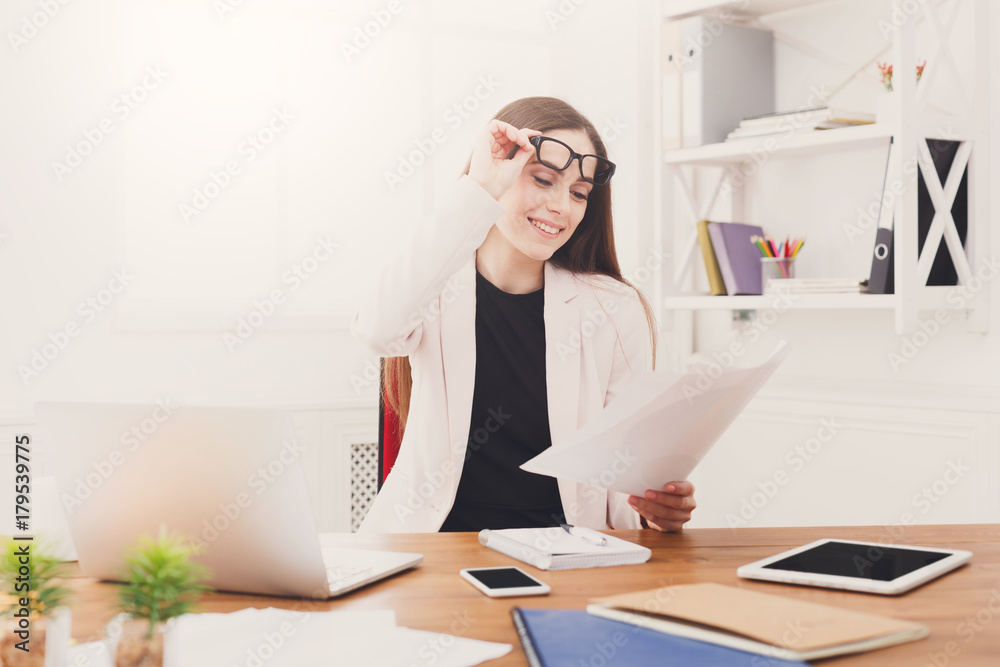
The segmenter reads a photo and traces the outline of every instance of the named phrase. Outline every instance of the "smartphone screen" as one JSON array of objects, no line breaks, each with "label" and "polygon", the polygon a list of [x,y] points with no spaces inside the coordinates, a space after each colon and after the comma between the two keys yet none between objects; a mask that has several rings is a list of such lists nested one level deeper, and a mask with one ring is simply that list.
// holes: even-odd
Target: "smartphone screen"
[{"label": "smartphone screen", "polygon": [[490,589],[502,589],[532,587],[540,587],[541,584],[516,568],[487,569],[477,570],[472,568],[466,572]]}]

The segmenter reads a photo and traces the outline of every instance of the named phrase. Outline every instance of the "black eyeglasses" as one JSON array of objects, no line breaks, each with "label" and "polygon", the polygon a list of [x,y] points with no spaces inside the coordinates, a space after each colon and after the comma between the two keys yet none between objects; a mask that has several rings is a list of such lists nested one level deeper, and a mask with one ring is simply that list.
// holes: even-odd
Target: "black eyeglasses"
[{"label": "black eyeglasses", "polygon": [[[606,185],[610,180],[616,169],[616,165],[605,158],[595,155],[582,155],[573,151],[570,146],[554,138],[542,136],[533,136],[529,140],[536,150],[536,155],[538,162],[547,167],[559,171],[567,169],[574,160],[578,160],[581,175],[584,180],[595,185]],[[593,174],[588,177],[588,172]]]}]

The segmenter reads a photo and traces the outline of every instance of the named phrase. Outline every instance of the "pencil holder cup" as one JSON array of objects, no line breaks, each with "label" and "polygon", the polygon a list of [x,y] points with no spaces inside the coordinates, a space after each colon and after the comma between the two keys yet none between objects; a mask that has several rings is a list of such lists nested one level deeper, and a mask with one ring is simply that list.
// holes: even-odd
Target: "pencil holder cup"
[{"label": "pencil holder cup", "polygon": [[768,284],[771,279],[783,279],[794,278],[794,257],[761,257],[761,273],[763,292],[767,291]]}]

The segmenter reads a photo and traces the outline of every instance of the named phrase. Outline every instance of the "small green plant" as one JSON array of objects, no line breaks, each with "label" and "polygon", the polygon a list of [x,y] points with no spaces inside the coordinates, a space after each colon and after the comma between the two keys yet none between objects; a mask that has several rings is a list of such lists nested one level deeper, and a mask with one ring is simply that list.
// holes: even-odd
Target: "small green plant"
[{"label": "small green plant", "polygon": [[37,618],[47,616],[66,603],[72,591],[64,584],[68,576],[68,565],[52,555],[46,544],[33,541],[5,539],[0,547],[0,590],[7,596],[0,615],[8,616],[26,607],[30,617]]},{"label": "small green plant", "polygon": [[125,558],[127,569],[125,577],[126,584],[120,592],[120,604],[123,611],[138,619],[148,619],[147,639],[152,639],[156,626],[161,622],[187,613],[197,602],[200,595],[212,589],[201,583],[209,574],[205,567],[190,560],[198,551],[197,546],[181,536],[169,532],[163,526],[157,539],[146,536],[141,537],[136,546]]}]

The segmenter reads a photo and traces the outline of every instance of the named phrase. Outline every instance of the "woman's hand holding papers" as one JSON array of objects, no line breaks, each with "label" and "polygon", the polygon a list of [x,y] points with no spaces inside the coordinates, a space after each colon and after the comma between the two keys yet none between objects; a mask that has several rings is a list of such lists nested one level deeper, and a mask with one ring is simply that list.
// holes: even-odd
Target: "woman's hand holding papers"
[{"label": "woman's hand holding papers", "polygon": [[664,532],[680,532],[684,524],[691,519],[692,511],[697,507],[693,496],[694,490],[693,484],[687,481],[677,481],[665,484],[662,491],[646,490],[644,499],[634,495],[628,497],[629,504],[640,514],[643,526],[651,528]]}]

